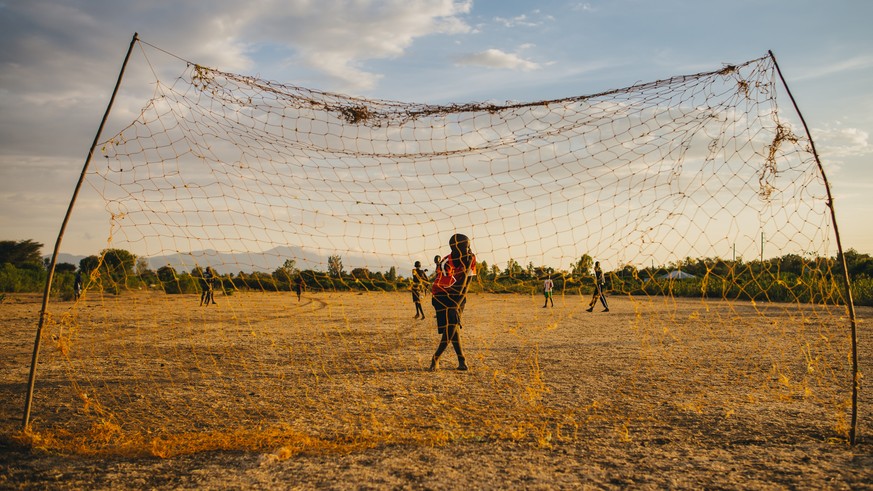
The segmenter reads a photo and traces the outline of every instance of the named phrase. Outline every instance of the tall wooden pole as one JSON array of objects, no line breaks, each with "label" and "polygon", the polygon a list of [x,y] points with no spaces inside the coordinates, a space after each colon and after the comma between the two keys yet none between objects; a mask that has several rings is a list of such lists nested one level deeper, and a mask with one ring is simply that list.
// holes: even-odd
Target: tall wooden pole
[{"label": "tall wooden pole", "polygon": [[116,82],[113,92],[85,161],[83,168],[69,204],[56,241],[48,270],[38,325],[35,337],[22,422],[22,428],[25,432],[29,427],[33,393],[36,379],[36,370],[42,335],[42,331],[45,323],[48,302],[57,260],[63,237],[75,203],[83,183],[95,149],[98,143],[121,83],[126,67],[134,46],[138,38],[138,33],[135,32],[132,38]]},{"label": "tall wooden pole", "polygon": [[838,252],[838,258],[842,266],[846,300],[851,328],[852,370],[852,410],[849,434],[850,445],[855,445],[856,440],[858,409],[858,396],[860,385],[860,380],[857,344],[857,325],[850,279],[846,260],[843,250],[837,222],[832,193],[821,162],[808,127],[784,78],[774,55],[772,51],[768,51],[779,76],[800,119],[808,138],[813,155],[824,183],[827,195],[827,205],[830,211]]}]

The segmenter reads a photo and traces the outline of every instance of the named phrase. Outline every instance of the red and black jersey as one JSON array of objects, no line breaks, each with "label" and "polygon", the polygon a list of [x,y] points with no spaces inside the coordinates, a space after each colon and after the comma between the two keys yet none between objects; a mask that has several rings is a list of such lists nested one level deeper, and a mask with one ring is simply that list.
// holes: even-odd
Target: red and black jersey
[{"label": "red and black jersey", "polygon": [[475,276],[476,260],[475,255],[470,254],[470,265],[467,269],[460,260],[453,259],[450,254],[443,258],[438,265],[435,279],[432,286],[432,294],[449,293],[461,293],[465,276]]}]

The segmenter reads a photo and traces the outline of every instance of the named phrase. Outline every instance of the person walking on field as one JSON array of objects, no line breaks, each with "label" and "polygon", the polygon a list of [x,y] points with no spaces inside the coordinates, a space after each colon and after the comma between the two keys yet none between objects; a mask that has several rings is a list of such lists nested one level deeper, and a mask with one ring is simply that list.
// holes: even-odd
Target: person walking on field
[{"label": "person walking on field", "polygon": [[437,255],[435,255],[433,259],[435,268],[435,272],[433,277],[435,278],[437,274],[436,272],[439,268],[440,263],[442,260],[441,256]]},{"label": "person walking on field", "polygon": [[81,297],[83,289],[83,284],[82,273],[81,271],[77,271],[74,282],[74,299],[77,300]]},{"label": "person walking on field", "polygon": [[552,307],[554,307],[554,302],[552,297],[552,293],[554,286],[551,276],[547,276],[544,281],[543,286],[543,293],[545,298],[545,302],[542,308],[547,308],[550,302]]},{"label": "person walking on field", "polygon": [[209,268],[207,266],[206,270],[201,270],[200,275],[200,283],[201,291],[200,306],[209,305],[212,300],[213,289],[212,282],[212,274]]},{"label": "person walking on field", "polygon": [[412,282],[411,287],[412,297],[416,311],[414,319],[424,319],[425,315],[421,303],[421,295],[427,283],[427,270],[422,270],[420,261],[415,261],[412,273]]},{"label": "person walking on field", "polygon": [[298,276],[295,281],[294,290],[296,294],[298,302],[300,302],[303,290],[305,289],[305,284],[301,276],[298,275]]},{"label": "person walking on field", "polygon": [[595,289],[588,309],[585,310],[588,312],[592,312],[597,300],[599,299],[604,308],[602,312],[609,312],[608,304],[605,296],[603,292],[603,288],[605,284],[604,276],[599,261],[595,263],[594,269],[595,275]]},{"label": "person walking on field", "polygon": [[222,281],[218,274],[211,267],[207,267],[207,272],[210,278],[209,300],[214,306],[216,303],[214,297],[215,290],[222,288]]},{"label": "person walking on field", "polygon": [[439,358],[451,341],[458,360],[458,370],[468,370],[462,350],[460,339],[461,317],[466,300],[466,295],[473,276],[475,276],[476,258],[471,249],[469,238],[462,234],[454,234],[449,241],[451,253],[440,260],[432,287],[432,304],[436,311],[438,332],[441,336],[440,342],[431,360],[430,371],[434,371],[438,368]]}]

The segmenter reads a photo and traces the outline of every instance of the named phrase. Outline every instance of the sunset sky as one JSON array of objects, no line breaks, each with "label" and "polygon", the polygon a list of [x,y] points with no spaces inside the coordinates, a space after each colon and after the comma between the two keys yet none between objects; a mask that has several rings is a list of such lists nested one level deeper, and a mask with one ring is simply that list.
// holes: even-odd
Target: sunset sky
[{"label": "sunset sky", "polygon": [[[3,240],[36,239],[50,253],[90,145],[96,133],[133,33],[148,43],[204,65],[307,87],[379,99],[439,104],[478,101],[532,101],[598,93],[643,82],[713,70],[774,53],[811,131],[833,190],[844,247],[873,254],[873,199],[873,149],[869,140],[873,127],[873,44],[869,26],[873,3],[863,0],[828,2],[801,0],[720,2],[684,0],[546,1],[359,0],[221,1],[182,0],[173,2],[0,0],[0,226]],[[149,61],[136,52],[103,137],[108,137],[133,119],[150,96]],[[106,247],[107,228],[75,227],[64,238],[62,252],[86,256]],[[73,210],[80,223],[106,215],[101,202],[85,200]],[[783,112],[790,109],[788,100],[780,100]]]}]

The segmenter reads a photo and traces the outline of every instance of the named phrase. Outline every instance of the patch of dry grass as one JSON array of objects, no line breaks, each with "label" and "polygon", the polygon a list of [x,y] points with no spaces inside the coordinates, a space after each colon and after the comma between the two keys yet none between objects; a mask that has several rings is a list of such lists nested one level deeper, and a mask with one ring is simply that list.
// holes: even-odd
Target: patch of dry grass
[{"label": "patch of dry grass", "polygon": [[[2,420],[7,471],[0,484],[45,478],[43,466],[58,453],[69,455],[68,472],[76,473],[123,459],[130,471],[146,476],[155,456],[174,463],[183,484],[185,467],[217,458],[215,452],[243,452],[235,464],[215,475],[238,475],[251,463],[245,455],[257,456],[257,484],[268,484],[270,474],[297,473],[298,484],[312,483],[304,468],[348,464],[335,478],[368,481],[365,460],[387,487],[409,482],[423,487],[451,487],[452,481],[414,470],[471,460],[480,486],[491,487],[488,475],[531,476],[514,484],[562,487],[586,484],[609,487],[645,483],[678,487],[737,479],[798,485],[834,475],[846,486],[873,479],[868,443],[850,449],[845,442],[849,392],[847,322],[837,308],[654,298],[611,298],[611,313],[584,313],[586,298],[556,297],[556,309],[540,309],[540,297],[478,294],[469,300],[462,336],[471,372],[455,372],[451,348],[444,355],[439,372],[425,371],[438,340],[432,319],[417,321],[408,294],[309,293],[299,304],[293,294],[251,293],[218,298],[219,305],[198,309],[196,297],[147,294],[87,298],[83,303],[52,303],[52,323],[46,328],[30,433],[19,433],[24,388],[39,306],[36,296],[14,296],[2,305]],[[800,468],[811,481],[781,472]],[[30,463],[15,457],[35,450],[37,457]],[[872,421],[862,410],[861,435]],[[393,475],[405,465],[411,467],[405,479]],[[870,357],[869,347],[863,347],[862,363]],[[861,308],[862,328],[869,312]],[[871,400],[862,392],[862,409]]]}]

